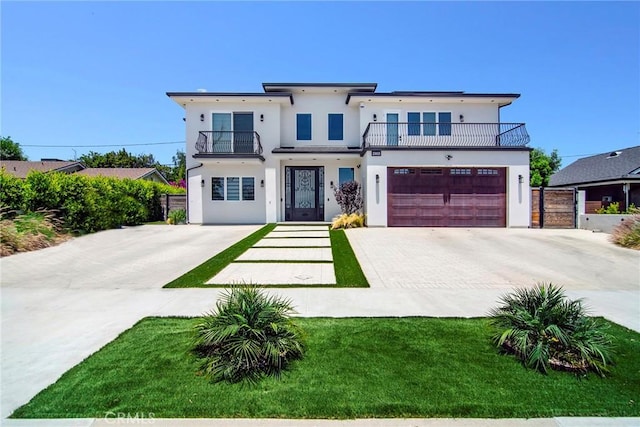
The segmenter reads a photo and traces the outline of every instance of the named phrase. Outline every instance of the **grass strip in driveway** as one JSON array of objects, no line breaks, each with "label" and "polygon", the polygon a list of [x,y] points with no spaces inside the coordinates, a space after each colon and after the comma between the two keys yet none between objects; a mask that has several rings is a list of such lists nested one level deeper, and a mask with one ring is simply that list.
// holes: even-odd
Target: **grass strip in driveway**
[{"label": "grass strip in driveway", "polygon": [[57,381],[14,412],[12,418],[104,417],[106,412],[153,413],[155,418],[235,417],[250,418],[421,418],[440,417],[523,418],[569,416],[596,416],[617,417],[640,416],[640,334],[612,323],[609,331],[617,341],[617,363],[605,380],[593,375],[581,380],[570,373],[552,371],[547,376],[525,368],[511,356],[500,355],[489,340],[490,331],[486,319],[417,318],[317,318],[295,319],[306,333],[307,351],[304,359],[293,364],[280,380],[268,378],[254,386],[222,383],[212,384],[198,374],[198,361],[192,353],[194,318],[146,318],[66,373]]},{"label": "grass strip in driveway", "polygon": [[253,246],[276,227],[276,224],[272,223],[266,225],[250,235],[209,259],[199,266],[167,284],[163,287],[168,288],[201,287],[212,287],[205,283],[247,250]]},{"label": "grass strip in driveway", "polygon": [[336,281],[336,287],[369,287],[368,282],[362,270],[344,231],[345,230],[330,230],[330,236]]}]

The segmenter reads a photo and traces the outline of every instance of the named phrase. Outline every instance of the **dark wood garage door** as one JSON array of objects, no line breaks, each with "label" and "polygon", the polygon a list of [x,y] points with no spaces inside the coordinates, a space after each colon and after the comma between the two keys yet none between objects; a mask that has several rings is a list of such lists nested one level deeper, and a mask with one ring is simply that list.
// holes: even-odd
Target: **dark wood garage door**
[{"label": "dark wood garage door", "polygon": [[388,172],[388,226],[460,227],[506,227],[506,168],[448,168],[426,167],[389,167]]}]

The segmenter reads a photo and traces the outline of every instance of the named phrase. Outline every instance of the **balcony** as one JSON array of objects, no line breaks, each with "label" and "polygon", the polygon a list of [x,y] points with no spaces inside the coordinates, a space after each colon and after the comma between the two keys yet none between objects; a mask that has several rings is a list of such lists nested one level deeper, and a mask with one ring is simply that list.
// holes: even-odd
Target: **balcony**
[{"label": "balcony", "polygon": [[371,122],[367,127],[362,138],[362,149],[375,148],[412,149],[419,148],[460,147],[464,148],[485,147],[524,147],[529,143],[530,138],[523,123],[411,123],[405,122],[399,123],[391,122],[387,123]]},{"label": "balcony", "polygon": [[195,146],[197,152],[193,157],[208,158],[257,158],[264,160],[262,156],[263,151],[258,133],[254,131],[200,131]]}]

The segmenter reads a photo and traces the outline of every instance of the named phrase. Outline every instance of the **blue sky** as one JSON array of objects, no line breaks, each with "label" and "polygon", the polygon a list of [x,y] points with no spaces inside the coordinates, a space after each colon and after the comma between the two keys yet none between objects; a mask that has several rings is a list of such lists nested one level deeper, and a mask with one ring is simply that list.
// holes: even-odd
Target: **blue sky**
[{"label": "blue sky", "polygon": [[532,145],[550,151],[557,147],[565,166],[581,156],[640,144],[640,2],[333,2],[325,3],[303,2],[1,2],[1,115],[0,134],[20,143],[31,160],[47,157],[70,159],[90,151],[106,152],[124,147],[132,153],[151,153],[164,164],[185,144],[130,146],[140,144],[184,141],[183,110],[164,95],[168,91],[262,91],[261,82],[378,82],[378,91],[415,90],[522,93],[522,97],[501,111],[503,122],[526,122]]}]

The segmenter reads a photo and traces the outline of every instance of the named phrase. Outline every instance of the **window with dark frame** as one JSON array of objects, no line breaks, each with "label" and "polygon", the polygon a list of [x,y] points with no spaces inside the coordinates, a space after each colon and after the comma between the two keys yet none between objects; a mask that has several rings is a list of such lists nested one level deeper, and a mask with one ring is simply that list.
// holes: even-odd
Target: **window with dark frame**
[{"label": "window with dark frame", "polygon": [[312,138],[312,115],[309,113],[298,113],[296,116],[296,139],[299,141],[310,141]]},{"label": "window with dark frame", "polygon": [[339,141],[343,140],[344,134],[343,118],[343,114],[339,113],[329,113],[328,116],[328,140],[333,141]]}]

